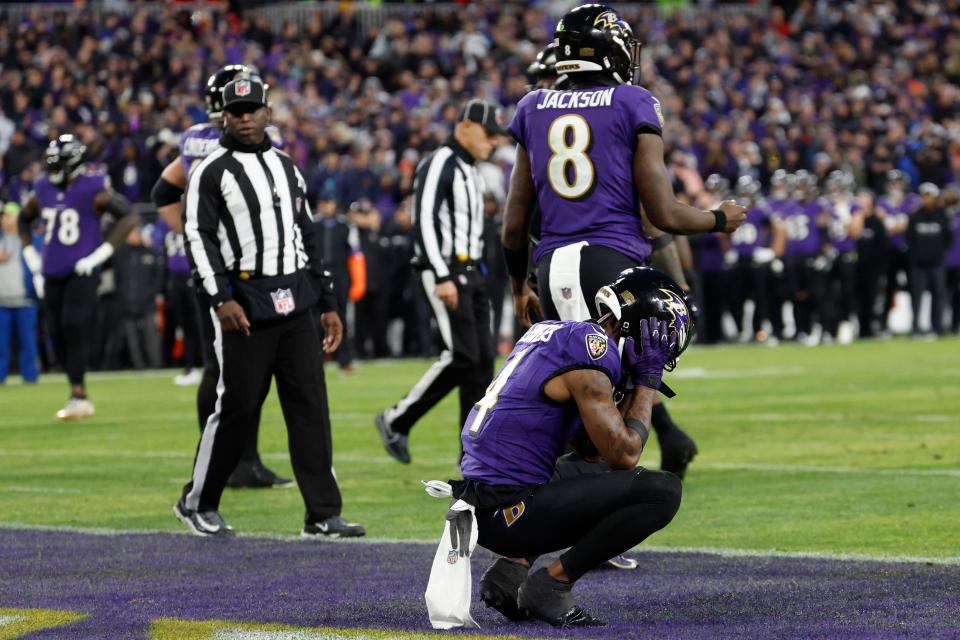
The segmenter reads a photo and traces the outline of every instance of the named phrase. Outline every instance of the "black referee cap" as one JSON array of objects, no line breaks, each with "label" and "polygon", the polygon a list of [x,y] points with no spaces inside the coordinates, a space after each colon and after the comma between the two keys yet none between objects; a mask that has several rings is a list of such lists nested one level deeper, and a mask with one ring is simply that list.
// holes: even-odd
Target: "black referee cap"
[{"label": "black referee cap", "polygon": [[223,89],[223,99],[224,109],[228,109],[232,105],[244,103],[262,106],[267,106],[266,95],[266,86],[258,76],[246,75],[229,82]]},{"label": "black referee cap", "polygon": [[479,99],[471,99],[461,108],[458,121],[468,120],[480,124],[489,132],[499,135],[509,135],[509,132],[498,122],[497,115],[498,110],[496,106]]}]

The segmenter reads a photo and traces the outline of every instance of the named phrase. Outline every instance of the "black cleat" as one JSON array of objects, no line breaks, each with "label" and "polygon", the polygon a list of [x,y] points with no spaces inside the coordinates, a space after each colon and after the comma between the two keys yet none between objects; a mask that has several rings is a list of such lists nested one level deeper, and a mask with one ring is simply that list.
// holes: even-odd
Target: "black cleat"
[{"label": "black cleat", "polygon": [[227,537],[235,535],[233,528],[225,522],[217,511],[210,511],[200,512],[189,509],[185,506],[185,502],[182,497],[173,508],[174,515],[185,524],[194,535],[206,537]]},{"label": "black cleat", "polygon": [[240,461],[227,480],[227,486],[231,488],[285,488],[293,486],[293,480],[279,476],[259,462]]},{"label": "black cleat", "polygon": [[679,427],[673,427],[660,437],[661,459],[661,470],[669,472],[683,479],[688,466],[697,454],[698,450],[693,440]]},{"label": "black cleat", "polygon": [[598,620],[582,609],[574,601],[572,593],[573,584],[556,580],[549,575],[545,567],[528,576],[518,590],[518,605],[533,617],[547,622],[557,627],[592,626],[604,626],[605,622]]},{"label": "black cleat", "polygon": [[520,608],[517,603],[517,599],[519,588],[528,575],[528,567],[510,561],[504,558],[499,558],[487,570],[483,575],[480,582],[480,597],[487,607],[492,607],[511,621],[521,621],[526,619],[530,616],[527,611]]},{"label": "black cleat", "polygon": [[301,537],[314,539],[329,538],[337,538],[360,537],[365,536],[365,530],[362,525],[348,522],[341,515],[335,515],[316,523],[309,523],[305,525],[301,533]]},{"label": "black cleat", "polygon": [[407,445],[408,439],[408,435],[394,432],[386,422],[385,412],[380,412],[375,418],[375,424],[385,449],[389,455],[398,461],[404,464],[410,464],[411,460]]}]

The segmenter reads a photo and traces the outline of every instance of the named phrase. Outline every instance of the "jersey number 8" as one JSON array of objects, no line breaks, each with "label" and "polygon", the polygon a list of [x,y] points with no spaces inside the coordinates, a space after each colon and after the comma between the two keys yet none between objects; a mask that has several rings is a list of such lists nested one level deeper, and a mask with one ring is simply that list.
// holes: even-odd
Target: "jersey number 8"
[{"label": "jersey number 8", "polygon": [[[594,185],[595,170],[592,162],[586,153],[591,146],[591,130],[588,123],[582,116],[574,114],[566,114],[555,119],[551,124],[548,131],[548,144],[552,154],[548,163],[548,178],[551,186],[556,193],[565,199],[579,199],[588,193]],[[568,165],[572,165],[572,182],[568,177]]]}]

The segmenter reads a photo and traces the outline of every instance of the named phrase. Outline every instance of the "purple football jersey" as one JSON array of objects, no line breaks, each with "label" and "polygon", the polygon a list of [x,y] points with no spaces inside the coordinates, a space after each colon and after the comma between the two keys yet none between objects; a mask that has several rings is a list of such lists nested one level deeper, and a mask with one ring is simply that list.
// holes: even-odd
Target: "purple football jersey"
[{"label": "purple football jersey", "polygon": [[747,211],[746,218],[739,228],[730,236],[731,246],[742,256],[752,256],[753,251],[757,248],[768,247],[770,243],[769,220],[771,213],[767,204],[763,201],[757,201]]},{"label": "purple football jersey", "polygon": [[560,404],[547,398],[542,390],[549,380],[572,369],[598,369],[608,376],[613,384],[619,384],[621,376],[621,360],[617,346],[597,324],[577,321],[545,321],[532,326],[518,342],[481,400],[469,414],[461,435],[464,454],[461,465],[464,478],[495,485],[524,486],[544,484],[550,480],[556,461],[581,424],[575,401]]},{"label": "purple football jersey", "polygon": [[898,233],[891,233],[891,227],[908,222],[908,218],[920,205],[919,197],[913,194],[907,194],[899,203],[895,203],[890,197],[884,196],[878,199],[877,207],[885,212],[885,223],[887,227],[887,238],[889,246],[906,251],[906,229]]},{"label": "purple football jersey", "polygon": [[646,90],[638,86],[622,85],[562,91],[542,89],[531,92],[521,100],[509,128],[513,136],[527,150],[541,215],[541,239],[533,254],[534,263],[557,248],[581,241],[612,248],[639,262],[646,259],[651,250],[643,232],[633,170],[637,134],[644,131],[662,132],[662,121],[659,102]]},{"label": "purple football jersey", "polygon": [[707,233],[700,236],[695,242],[697,258],[697,264],[702,272],[711,273],[719,272],[725,270],[724,259],[724,252],[718,236],[713,233]]},{"label": "purple football jersey", "polygon": [[960,211],[952,213],[951,220],[953,231],[953,242],[949,251],[945,259],[945,266],[948,268],[960,268]]},{"label": "purple football jersey", "polygon": [[93,252],[103,241],[100,218],[94,210],[94,201],[97,194],[110,188],[108,175],[88,173],[75,178],[65,189],[61,189],[50,182],[45,173],[37,179],[34,186],[39,213],[43,222],[43,275],[48,276],[63,276],[72,273],[77,261]]},{"label": "purple football jersey", "polygon": [[820,251],[821,243],[817,220],[824,208],[825,204],[821,199],[815,199],[805,203],[792,199],[778,201],[773,214],[786,230],[787,241],[785,249],[785,255],[790,256],[809,257],[817,255]]},{"label": "purple football jersey", "polygon": [[162,247],[166,260],[166,266],[168,271],[175,274],[188,275],[190,271],[189,263],[185,253],[184,239],[183,234],[177,233],[162,219],[158,219],[153,228],[152,240],[155,246]]},{"label": "purple football jersey", "polygon": [[[189,176],[190,169],[195,160],[201,160],[214,151],[220,148],[219,138],[222,131],[210,122],[194,125],[180,136],[179,147],[181,161],[185,175]],[[273,125],[266,127],[266,132],[275,148],[282,149],[283,143],[278,130]]]},{"label": "purple football jersey", "polygon": [[840,253],[846,253],[854,251],[856,247],[856,241],[849,235],[848,228],[851,217],[862,208],[857,201],[833,202],[831,210],[827,229],[830,240],[834,248]]}]

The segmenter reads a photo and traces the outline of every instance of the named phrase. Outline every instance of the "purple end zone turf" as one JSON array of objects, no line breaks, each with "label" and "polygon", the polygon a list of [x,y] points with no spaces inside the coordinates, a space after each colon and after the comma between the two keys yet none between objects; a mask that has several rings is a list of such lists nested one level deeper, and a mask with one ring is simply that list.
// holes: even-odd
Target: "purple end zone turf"
[{"label": "purple end zone turf", "polygon": [[[372,544],[254,539],[207,540],[183,535],[95,535],[47,531],[0,530],[0,608],[66,609],[91,614],[85,621],[32,634],[30,638],[145,638],[149,621],[159,617],[426,631],[430,629],[422,599],[435,546],[420,544]],[[474,598],[474,614],[482,633],[595,638],[853,638],[960,637],[960,567],[950,566],[779,558],[726,558],[694,553],[637,553],[640,567],[634,571],[600,570],[587,575],[575,588],[580,604],[609,623],[608,627],[560,631],[541,623],[511,624]],[[474,559],[474,588],[492,556],[480,549]]]}]

